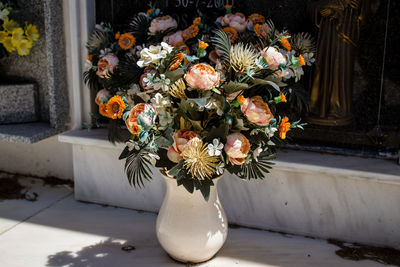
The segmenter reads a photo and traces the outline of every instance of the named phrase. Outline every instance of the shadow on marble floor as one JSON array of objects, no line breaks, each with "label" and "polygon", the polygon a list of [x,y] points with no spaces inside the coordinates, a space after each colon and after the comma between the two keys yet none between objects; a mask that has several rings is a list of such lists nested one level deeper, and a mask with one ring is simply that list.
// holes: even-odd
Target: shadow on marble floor
[{"label": "shadow on marble floor", "polygon": [[131,266],[166,266],[175,267],[186,266],[186,264],[181,264],[169,258],[167,254],[157,247],[150,247],[145,244],[142,246],[136,246],[130,241],[125,242],[112,238],[107,238],[109,239],[84,247],[78,251],[62,251],[50,256],[49,254],[46,266],[51,267],[103,267],[116,266],[120,267]]}]

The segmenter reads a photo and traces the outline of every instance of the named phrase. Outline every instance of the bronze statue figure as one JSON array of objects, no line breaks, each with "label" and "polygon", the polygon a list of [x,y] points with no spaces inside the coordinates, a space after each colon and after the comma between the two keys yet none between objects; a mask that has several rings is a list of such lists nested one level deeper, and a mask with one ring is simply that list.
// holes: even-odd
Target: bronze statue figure
[{"label": "bronze statue figure", "polygon": [[317,45],[317,53],[315,70],[311,93],[311,113],[307,119],[312,124],[335,126],[351,124],[352,119],[351,108],[354,59],[354,54],[360,31],[360,22],[362,18],[361,5],[362,0],[322,0],[310,3],[314,21],[319,30]]}]

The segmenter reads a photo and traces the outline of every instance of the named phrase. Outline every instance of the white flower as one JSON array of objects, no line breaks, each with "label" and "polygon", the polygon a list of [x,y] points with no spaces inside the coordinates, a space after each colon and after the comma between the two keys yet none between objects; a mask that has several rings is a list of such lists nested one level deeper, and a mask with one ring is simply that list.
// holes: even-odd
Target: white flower
[{"label": "white flower", "polygon": [[165,110],[162,110],[158,111],[158,114],[160,127],[157,128],[161,130],[162,130],[167,126],[171,124],[172,124],[173,120],[173,116],[168,112]]},{"label": "white flower", "polygon": [[167,44],[163,42],[162,41],[161,46],[154,46],[152,45],[148,48],[143,48],[140,52],[140,59],[137,63],[138,66],[141,67],[149,66],[151,64],[159,65],[162,59],[166,58],[168,54],[172,51],[173,47],[172,47]]},{"label": "white flower", "polygon": [[144,158],[151,162],[152,165],[155,166],[157,160],[161,159],[160,158],[157,154],[149,153],[147,154],[146,155],[145,153]]},{"label": "white flower", "polygon": [[169,98],[164,97],[162,94],[158,93],[151,99],[151,102],[157,110],[160,109],[165,109],[167,107],[171,106],[171,102],[170,102]]},{"label": "white flower", "polygon": [[258,158],[261,152],[263,151],[261,147],[256,148],[253,152],[253,157],[258,163]]},{"label": "white flower", "polygon": [[160,77],[155,78],[153,81],[153,86],[154,90],[157,90],[162,89],[164,91],[168,91],[170,83],[170,81],[164,74],[160,74]]},{"label": "white flower", "polygon": [[140,146],[134,141],[132,140],[128,140],[130,141],[126,142],[126,146],[128,147],[129,151],[132,151],[133,149],[138,150],[140,150]]},{"label": "white flower", "polygon": [[214,98],[210,98],[207,102],[205,106],[203,106],[207,109],[211,109],[210,110],[214,109],[216,110],[218,115],[221,116],[223,115],[223,112],[220,102],[218,101]]},{"label": "white flower", "polygon": [[172,52],[173,49],[174,48],[165,42],[161,42],[161,47],[162,45],[163,50],[167,51],[168,54]]},{"label": "white flower", "polygon": [[266,131],[266,134],[268,134],[269,138],[273,137],[275,133],[278,129],[274,127],[269,128],[268,126],[265,131]]},{"label": "white flower", "polygon": [[216,173],[217,175],[221,175],[223,174],[225,165],[224,162],[220,162],[216,167]]},{"label": "white flower", "polygon": [[308,67],[309,66],[310,66],[315,62],[314,53],[310,52],[312,53],[305,53],[302,55]]},{"label": "white flower", "polygon": [[207,149],[208,147],[208,154],[211,156],[220,156],[222,152],[222,150],[224,146],[221,142],[220,144],[218,139],[213,139],[213,144],[208,144]]}]

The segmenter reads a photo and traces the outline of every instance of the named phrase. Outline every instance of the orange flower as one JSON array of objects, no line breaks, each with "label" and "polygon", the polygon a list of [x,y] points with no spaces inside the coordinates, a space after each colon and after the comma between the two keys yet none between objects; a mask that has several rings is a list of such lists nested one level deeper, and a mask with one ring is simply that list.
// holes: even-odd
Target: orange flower
[{"label": "orange flower", "polygon": [[232,9],[232,5],[225,5],[224,8],[227,9]]},{"label": "orange flower", "polygon": [[306,64],[304,57],[301,55],[298,57],[298,61],[301,66],[305,66]]},{"label": "orange flower", "polygon": [[91,55],[90,53],[87,57],[88,60],[91,61],[92,61],[93,57],[92,53]]},{"label": "orange flower", "polygon": [[199,32],[199,28],[198,26],[193,24],[182,32],[182,37],[185,41],[196,36],[197,36],[198,32]]},{"label": "orange flower", "polygon": [[269,33],[269,30],[267,26],[263,24],[255,24],[254,26],[254,30],[258,37],[259,36],[261,38],[267,38]]},{"label": "orange flower", "polygon": [[287,101],[286,96],[282,93],[281,92],[280,97],[281,101],[286,103]]},{"label": "orange flower", "polygon": [[201,17],[196,17],[193,22],[194,25],[200,25],[201,23]]},{"label": "orange flower", "polygon": [[120,37],[120,32],[117,32],[115,35],[115,39],[118,40]]},{"label": "orange flower", "polygon": [[[291,50],[291,46],[288,40],[288,38],[280,38],[280,43],[284,49],[285,48],[288,52],[289,51]],[[286,33],[285,32],[284,36],[288,36],[290,34]],[[279,35],[277,32],[276,36],[279,37]]]},{"label": "orange flower", "polygon": [[204,50],[205,49],[209,46],[208,44],[202,41],[199,41],[199,48]]},{"label": "orange flower", "polygon": [[265,17],[259,14],[255,13],[251,14],[248,18],[248,20],[252,22],[253,24],[260,23],[262,24],[265,23]]},{"label": "orange flower", "polygon": [[133,35],[129,33],[125,33],[120,36],[118,43],[120,47],[124,50],[127,50],[131,48],[135,45],[136,41],[136,39]]},{"label": "orange flower", "polygon": [[246,98],[242,95],[241,95],[237,97],[238,102],[241,104],[243,104],[245,102]]},{"label": "orange flower", "polygon": [[237,30],[231,27],[226,27],[222,29],[224,30],[223,31],[227,33],[230,39],[231,43],[235,43],[234,42],[236,39],[238,35],[237,31],[235,31]]},{"label": "orange flower", "polygon": [[106,110],[106,104],[100,104],[99,107],[99,112],[102,116],[106,117],[110,117],[109,116]]},{"label": "orange flower", "polygon": [[286,138],[286,134],[290,129],[290,125],[291,125],[289,121],[288,117],[285,116],[282,120],[280,125],[279,134],[279,135],[281,139],[285,139]]},{"label": "orange flower", "polygon": [[113,97],[106,103],[106,110],[108,117],[114,119],[121,118],[123,114],[123,112],[126,107],[125,103],[122,97],[117,95]]},{"label": "orange flower", "polygon": [[170,66],[169,70],[172,71],[178,68],[181,64],[184,58],[185,58],[185,54],[182,52],[181,52],[177,54],[174,58],[171,65]]},{"label": "orange flower", "polygon": [[147,14],[149,15],[150,14],[153,12],[153,9],[151,8],[147,10],[146,13]]}]

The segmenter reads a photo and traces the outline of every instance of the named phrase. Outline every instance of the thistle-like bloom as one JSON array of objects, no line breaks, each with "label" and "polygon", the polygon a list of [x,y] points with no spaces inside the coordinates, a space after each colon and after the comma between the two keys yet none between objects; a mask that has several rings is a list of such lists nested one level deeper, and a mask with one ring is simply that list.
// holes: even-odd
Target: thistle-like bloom
[{"label": "thistle-like bloom", "polygon": [[170,95],[176,98],[182,99],[186,99],[187,97],[185,93],[186,85],[183,79],[184,78],[179,78],[174,84],[170,85],[168,92]]},{"label": "thistle-like bloom", "polygon": [[301,32],[303,33],[298,33],[293,36],[292,41],[292,48],[297,52],[301,54],[308,53],[315,53],[316,47],[314,38],[308,33]]},{"label": "thistle-like bloom", "polygon": [[258,55],[257,51],[248,45],[244,46],[242,42],[237,44],[233,45],[230,50],[230,59],[232,68],[237,72],[242,73],[246,73],[246,70],[255,68],[255,62],[258,56]]},{"label": "thistle-like bloom", "polygon": [[191,139],[184,148],[182,152],[182,156],[184,160],[184,166],[193,177],[200,180],[211,179],[216,172],[216,168],[219,162],[219,158],[216,156],[210,156],[208,152],[207,144],[203,144],[202,140],[196,137]]}]

